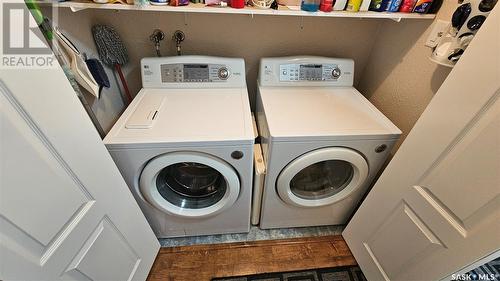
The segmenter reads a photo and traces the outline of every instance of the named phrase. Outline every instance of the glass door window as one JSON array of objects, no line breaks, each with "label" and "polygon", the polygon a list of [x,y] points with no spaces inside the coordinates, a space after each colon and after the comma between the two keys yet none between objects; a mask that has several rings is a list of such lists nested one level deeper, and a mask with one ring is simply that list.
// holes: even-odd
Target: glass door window
[{"label": "glass door window", "polygon": [[353,166],[349,162],[341,160],[326,160],[311,165],[302,170],[294,176],[290,182],[290,186],[291,190],[295,195],[304,199],[314,200],[329,197],[343,190],[352,180],[354,172]]},{"label": "glass door window", "polygon": [[206,165],[200,163],[186,162],[178,163],[168,166],[161,171],[157,177],[156,182],[158,191],[163,198],[173,204],[182,208],[195,209],[204,208],[213,205],[223,198],[227,188],[227,183],[222,174],[216,170]]},{"label": "glass door window", "polygon": [[146,201],[156,208],[166,213],[183,217],[202,217],[216,214],[233,205],[237,200],[240,190],[240,183],[238,175],[232,166],[221,159],[207,154],[196,152],[173,152],[158,156],[147,163],[142,172],[139,181],[140,191]]},{"label": "glass door window", "polygon": [[285,203],[303,207],[315,207],[329,205],[344,199],[362,186],[368,175],[368,165],[363,156],[354,150],[342,147],[331,147],[316,150],[306,153],[290,162],[281,172],[276,181],[276,188],[279,196]]}]

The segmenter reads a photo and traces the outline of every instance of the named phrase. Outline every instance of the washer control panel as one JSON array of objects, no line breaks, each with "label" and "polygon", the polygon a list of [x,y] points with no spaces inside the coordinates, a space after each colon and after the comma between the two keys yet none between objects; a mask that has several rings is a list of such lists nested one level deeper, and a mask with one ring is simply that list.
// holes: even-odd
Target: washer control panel
[{"label": "washer control panel", "polygon": [[338,79],[342,74],[341,70],[338,65],[334,64],[281,64],[279,67],[280,76],[279,74],[279,80],[288,82],[293,81],[334,81]]},{"label": "washer control panel", "polygon": [[185,89],[208,88],[240,88],[246,90],[245,67],[244,59],[238,58],[227,58],[206,56],[182,55],[184,56],[141,58],[141,75],[143,88],[168,89]]},{"label": "washer control panel", "polygon": [[201,82],[224,82],[230,77],[231,73],[228,66],[220,64],[160,64],[161,78],[162,83],[178,83]]},{"label": "washer control panel", "polygon": [[266,58],[261,59],[259,73],[259,85],[264,86],[333,86],[344,87],[353,85],[354,71],[354,61],[351,59],[333,58],[312,56],[296,56],[294,57],[288,57]]}]

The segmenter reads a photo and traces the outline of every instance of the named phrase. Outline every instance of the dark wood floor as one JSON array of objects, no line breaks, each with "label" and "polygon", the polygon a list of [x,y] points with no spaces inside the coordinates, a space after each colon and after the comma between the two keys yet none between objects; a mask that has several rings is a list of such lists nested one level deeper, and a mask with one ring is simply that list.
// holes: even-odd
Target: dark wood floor
[{"label": "dark wood floor", "polygon": [[160,250],[147,281],[188,281],[192,280],[201,281],[207,281],[215,277],[221,277],[236,276],[261,273],[289,271],[308,269],[355,265],[356,262],[342,236],[324,236],[320,237],[301,238],[281,240],[245,242],[207,245],[201,245],[166,248]]}]

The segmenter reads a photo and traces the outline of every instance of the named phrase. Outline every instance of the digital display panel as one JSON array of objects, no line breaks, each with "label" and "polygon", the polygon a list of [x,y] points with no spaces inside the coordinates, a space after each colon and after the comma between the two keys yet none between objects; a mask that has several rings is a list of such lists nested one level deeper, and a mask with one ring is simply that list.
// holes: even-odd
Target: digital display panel
[{"label": "digital display panel", "polygon": [[302,81],[304,79],[309,80],[321,80],[322,78],[322,65],[320,64],[301,64],[300,67],[300,77]]},{"label": "digital display panel", "polygon": [[184,64],[183,69],[183,77],[185,81],[208,81],[209,77],[209,66],[206,64]]}]

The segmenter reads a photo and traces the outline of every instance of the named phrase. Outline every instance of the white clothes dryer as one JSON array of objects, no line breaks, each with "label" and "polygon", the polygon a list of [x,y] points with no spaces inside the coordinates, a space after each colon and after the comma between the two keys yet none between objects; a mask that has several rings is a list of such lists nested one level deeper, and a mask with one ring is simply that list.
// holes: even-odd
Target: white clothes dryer
[{"label": "white clothes dryer", "polygon": [[353,87],[354,67],[354,60],[317,57],[286,57],[261,59],[256,114],[267,171],[263,191],[260,227],[264,229],[273,228],[344,224],[366,192],[402,132]]},{"label": "white clothes dryer", "polygon": [[146,58],[141,61],[143,87],[105,138],[104,142],[150,224],[158,237],[171,237],[249,232],[252,189],[252,174],[254,134],[245,78],[245,68],[243,59],[190,56]]}]

